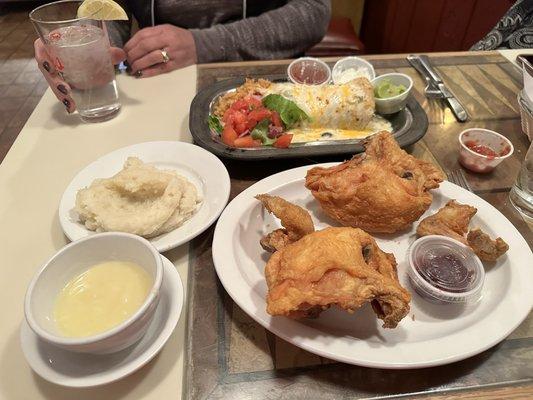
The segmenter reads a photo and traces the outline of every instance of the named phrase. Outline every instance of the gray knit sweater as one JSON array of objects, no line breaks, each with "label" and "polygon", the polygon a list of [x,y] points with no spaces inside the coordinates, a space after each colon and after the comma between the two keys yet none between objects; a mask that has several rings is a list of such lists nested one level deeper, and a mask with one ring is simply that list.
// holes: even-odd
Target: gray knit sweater
[{"label": "gray knit sweater", "polygon": [[[155,0],[153,16],[151,0],[118,0],[129,14],[136,18],[141,28],[151,26],[153,18],[156,25],[166,23],[188,29],[192,32],[195,41],[199,63],[260,59],[277,59],[294,57],[321,40],[326,31],[330,17],[330,0]],[[130,36],[131,23],[127,22],[113,22],[109,28],[111,40],[116,46],[122,46]]]}]

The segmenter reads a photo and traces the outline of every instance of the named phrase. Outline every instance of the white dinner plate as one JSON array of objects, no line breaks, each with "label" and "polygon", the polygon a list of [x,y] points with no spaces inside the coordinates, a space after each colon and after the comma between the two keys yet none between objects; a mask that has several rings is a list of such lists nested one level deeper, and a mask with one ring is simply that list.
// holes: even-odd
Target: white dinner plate
[{"label": "white dinner plate", "polygon": [[71,387],[91,387],[106,384],[122,378],[138,370],[158,354],[171,335],[179,320],[183,304],[183,288],[181,279],[174,265],[162,255],[164,273],[160,300],[152,321],[147,331],[140,341],[126,349],[113,354],[95,355],[70,352],[55,346],[39,339],[24,320],[21,325],[20,339],[24,355],[31,368],[44,379],[59,385]]},{"label": "white dinner plate", "polygon": [[485,263],[486,278],[481,301],[472,306],[439,305],[428,302],[414,292],[406,274],[406,255],[408,247],[416,238],[416,222],[410,232],[397,235],[374,235],[382,250],[394,254],[398,263],[399,281],[412,293],[411,310],[395,329],[384,329],[368,304],[352,315],[335,308],[324,311],[319,318],[299,321],[283,317],[271,317],[266,311],[267,286],[264,276],[264,267],[269,255],[260,248],[259,240],[265,234],[280,227],[278,220],[271,216],[254,197],[262,192],[280,196],[309,210],[317,229],[337,225],[323,213],[311,194],[304,186],[308,166],[282,172],[259,181],[237,196],[226,208],[216,226],[213,244],[213,258],[217,273],[223,285],[238,306],[263,326],[288,342],[321,356],[347,363],[370,367],[389,368],[414,368],[441,365],[464,359],[489,348],[505,338],[527,317],[533,303],[531,251],[527,243],[512,224],[495,208],[474,194],[446,181],[433,194],[432,206],[423,217],[433,213],[451,199],[477,207],[478,211],[471,223],[472,227],[480,227],[493,237],[500,236],[509,244],[510,250],[495,263]]},{"label": "white dinner plate", "polygon": [[153,165],[158,168],[172,170],[185,177],[195,185],[203,200],[195,214],[181,226],[171,232],[149,239],[159,252],[167,251],[196,237],[209,227],[218,217],[227,203],[230,192],[230,181],[228,172],[223,163],[214,155],[198,146],[189,143],[168,141],[141,143],[119,149],[108,154],[98,159],[86,167],[76,175],[66,189],[62,197],[59,208],[59,217],[62,228],[66,236],[73,241],[87,236],[94,233],[86,228],[79,220],[78,215],[74,210],[76,195],[79,190],[90,185],[95,179],[111,177],[122,169],[127,158],[131,156],[137,157],[146,163]]}]

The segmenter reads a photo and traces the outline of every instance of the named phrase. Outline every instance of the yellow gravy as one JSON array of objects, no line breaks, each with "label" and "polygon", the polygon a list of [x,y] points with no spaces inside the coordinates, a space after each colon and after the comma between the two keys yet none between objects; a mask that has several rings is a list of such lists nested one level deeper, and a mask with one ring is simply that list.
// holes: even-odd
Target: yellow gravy
[{"label": "yellow gravy", "polygon": [[95,265],[74,278],[64,286],[58,295],[54,307],[53,316],[59,332],[68,337],[83,337],[98,334],[117,326],[136,312],[144,302],[153,283],[152,277],[145,269],[132,262],[110,261]]}]

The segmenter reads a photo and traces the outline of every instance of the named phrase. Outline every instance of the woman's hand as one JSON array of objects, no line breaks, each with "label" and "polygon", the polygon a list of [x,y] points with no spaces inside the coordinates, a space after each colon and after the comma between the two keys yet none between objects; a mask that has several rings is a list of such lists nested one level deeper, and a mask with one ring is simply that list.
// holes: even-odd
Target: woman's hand
[{"label": "woman's hand", "polygon": [[[190,31],[167,24],[144,28],[139,31],[128,41],[124,47],[131,70],[132,74],[144,77],[149,77],[168,72],[197,63],[196,49],[194,40]],[[169,58],[168,62],[165,62],[161,50],[166,51]]]},{"label": "woman's hand", "polygon": [[[76,108],[75,102],[71,96],[71,88],[60,76],[57,71],[51,58],[47,52],[45,47],[41,39],[37,39],[34,43],[35,57],[39,67],[50,87],[56,96],[65,106],[68,112],[72,113]],[[119,48],[111,47],[110,49],[112,61],[114,65],[118,64],[126,58],[125,52]]]}]

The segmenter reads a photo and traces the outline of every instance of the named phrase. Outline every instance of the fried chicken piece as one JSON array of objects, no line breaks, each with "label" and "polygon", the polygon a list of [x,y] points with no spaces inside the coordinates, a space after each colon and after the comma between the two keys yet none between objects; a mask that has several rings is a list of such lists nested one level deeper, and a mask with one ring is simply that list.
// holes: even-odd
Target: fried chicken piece
[{"label": "fried chicken piece", "polygon": [[266,194],[261,194],[254,197],[264,205],[268,212],[272,213],[281,220],[281,223],[284,228],[275,230],[261,239],[260,244],[266,251],[273,252],[282,248],[288,244],[296,241],[315,230],[310,214],[304,209],[287,201],[280,197]]},{"label": "fried chicken piece", "polygon": [[493,240],[485,233],[479,229],[474,229],[468,232],[467,239],[468,244],[479,258],[484,261],[495,261],[509,249],[508,244],[504,240],[499,237],[495,240]]},{"label": "fried chicken piece", "polygon": [[459,241],[468,246],[465,236],[468,230],[468,226],[471,219],[478,210],[474,207],[461,204],[452,199],[435,214],[427,217],[422,220],[418,226],[417,230],[417,234],[421,236],[434,235],[441,235],[449,237]]},{"label": "fried chicken piece", "polygon": [[344,228],[328,228],[308,234],[297,241],[287,245],[272,255],[265,268],[265,273],[269,290],[267,298],[267,312],[272,315],[286,316],[291,318],[316,317],[323,310],[333,306],[337,306],[351,313],[367,302],[371,302],[374,311],[383,322],[384,328],[394,328],[409,311],[410,294],[398,281],[395,259],[393,255],[383,252],[372,237],[361,229]]},{"label": "fried chicken piece", "polygon": [[408,227],[422,215],[431,205],[432,197],[428,190],[438,187],[444,176],[435,166],[428,162],[417,159],[403,151],[389,132],[383,131],[373,136],[366,144],[366,152],[337,166],[326,168],[317,167],[309,170],[306,177],[306,186],[319,202],[323,210],[331,217],[346,226],[357,227],[369,232],[393,233]]},{"label": "fried chicken piece", "polygon": [[417,234],[421,236],[434,235],[440,235],[452,238],[472,248],[476,255],[483,261],[494,261],[502,255],[508,250],[508,245],[503,239],[499,238],[493,240],[479,228],[474,229],[467,233],[469,223],[478,210],[474,207],[461,204],[452,199],[443,207],[434,214],[423,219],[420,223],[417,229]]}]

